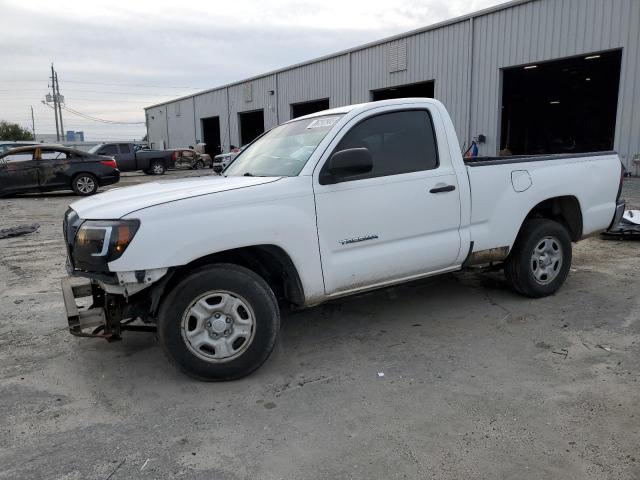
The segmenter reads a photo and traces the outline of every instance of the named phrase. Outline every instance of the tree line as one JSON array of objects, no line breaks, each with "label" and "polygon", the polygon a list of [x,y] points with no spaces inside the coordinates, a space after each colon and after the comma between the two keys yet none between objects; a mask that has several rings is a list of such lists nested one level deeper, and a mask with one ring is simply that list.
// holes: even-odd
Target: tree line
[{"label": "tree line", "polygon": [[33,140],[33,136],[30,131],[21,127],[20,125],[2,120],[0,120],[0,140],[14,141],[29,140]]}]

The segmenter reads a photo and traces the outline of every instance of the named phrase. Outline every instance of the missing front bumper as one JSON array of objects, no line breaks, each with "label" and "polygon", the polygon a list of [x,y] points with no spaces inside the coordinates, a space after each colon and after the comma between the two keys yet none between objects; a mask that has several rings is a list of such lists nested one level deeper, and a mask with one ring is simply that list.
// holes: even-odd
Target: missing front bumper
[{"label": "missing front bumper", "polygon": [[[73,336],[103,338],[109,341],[121,339],[121,332],[125,330],[133,331],[152,332],[156,331],[155,325],[134,325],[130,324],[136,319],[123,319],[122,312],[123,310],[121,300],[104,292],[98,284],[87,282],[80,284],[72,284],[70,278],[63,278],[61,282],[63,298],[70,332]],[[87,307],[80,306],[76,303],[76,299],[90,297],[92,301],[91,306]]]}]

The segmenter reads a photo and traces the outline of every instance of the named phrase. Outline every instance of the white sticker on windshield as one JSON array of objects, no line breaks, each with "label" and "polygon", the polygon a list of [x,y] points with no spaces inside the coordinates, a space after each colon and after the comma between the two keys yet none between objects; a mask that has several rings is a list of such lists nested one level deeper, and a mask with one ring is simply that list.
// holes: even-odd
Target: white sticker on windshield
[{"label": "white sticker on windshield", "polygon": [[325,128],[333,126],[339,119],[341,117],[335,116],[337,117],[325,117],[314,120],[306,127],[307,129],[320,128]]}]

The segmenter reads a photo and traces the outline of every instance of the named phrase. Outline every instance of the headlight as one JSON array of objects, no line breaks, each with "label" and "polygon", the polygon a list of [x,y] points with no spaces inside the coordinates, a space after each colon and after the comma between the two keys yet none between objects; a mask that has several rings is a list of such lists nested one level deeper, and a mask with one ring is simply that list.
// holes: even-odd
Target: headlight
[{"label": "headlight", "polygon": [[108,221],[87,220],[80,226],[75,237],[73,256],[75,267],[82,270],[102,272],[108,270],[107,264],[121,256],[129,245],[138,229],[140,224],[139,220],[118,220]]}]

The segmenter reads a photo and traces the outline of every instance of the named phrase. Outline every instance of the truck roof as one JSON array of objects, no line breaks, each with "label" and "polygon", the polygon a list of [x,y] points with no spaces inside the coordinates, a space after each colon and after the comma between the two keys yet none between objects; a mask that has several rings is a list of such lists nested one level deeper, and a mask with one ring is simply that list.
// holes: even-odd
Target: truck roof
[{"label": "truck roof", "polygon": [[440,102],[431,98],[421,97],[413,97],[411,98],[402,98],[386,100],[375,101],[338,107],[326,110],[316,112],[290,120],[290,121],[294,121],[335,114],[345,114],[356,110],[365,111],[374,108],[385,106],[390,106],[407,104],[426,103],[436,104]]}]

